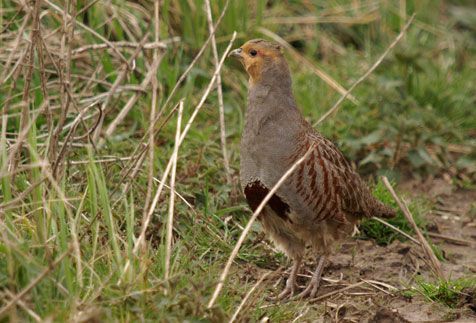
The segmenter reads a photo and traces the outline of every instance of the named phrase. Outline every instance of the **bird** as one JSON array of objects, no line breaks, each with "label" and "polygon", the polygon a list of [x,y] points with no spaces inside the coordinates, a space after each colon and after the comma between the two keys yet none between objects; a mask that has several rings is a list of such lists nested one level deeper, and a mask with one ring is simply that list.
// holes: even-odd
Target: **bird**
[{"label": "bird", "polygon": [[[287,170],[298,160],[306,154],[305,159],[283,183],[269,200],[258,217],[264,232],[276,246],[292,260],[292,266],[284,290],[274,299],[314,298],[319,288],[322,274],[329,257],[343,239],[352,234],[355,226],[362,218],[369,218],[373,216],[388,218],[395,216],[395,211],[378,200],[373,196],[368,187],[334,143],[315,130],[305,119],[297,106],[293,93],[291,74],[281,46],[276,43],[261,39],[254,39],[248,41],[238,48],[231,51],[229,56],[239,60],[248,74],[248,97],[240,148],[240,180],[243,193],[250,208],[255,211],[262,201]],[[307,286],[297,295],[296,279],[308,247],[316,258],[317,265]]]}]

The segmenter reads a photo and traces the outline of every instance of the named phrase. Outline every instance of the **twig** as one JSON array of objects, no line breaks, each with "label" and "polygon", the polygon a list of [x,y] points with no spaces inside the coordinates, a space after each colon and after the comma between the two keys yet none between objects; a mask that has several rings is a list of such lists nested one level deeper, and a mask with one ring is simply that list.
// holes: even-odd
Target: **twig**
[{"label": "twig", "polygon": [[177,121],[177,125],[175,139],[175,143],[173,153],[171,158],[172,162],[172,167],[170,179],[170,189],[169,210],[167,223],[166,240],[165,270],[164,278],[166,281],[169,279],[170,269],[170,262],[171,254],[173,229],[174,211],[174,202],[175,194],[173,193],[175,190],[176,165],[177,165],[178,152],[180,143],[179,138],[180,140],[181,125],[183,109],[183,101],[181,101],[179,107]]},{"label": "twig", "polygon": [[348,91],[329,75],[318,67],[305,57],[293,48],[288,42],[278,35],[263,27],[259,27],[258,30],[263,34],[273,39],[291,52],[298,61],[305,65],[309,68],[319,77],[325,82],[332,88],[338,92],[344,97],[347,98],[355,104],[358,103],[355,97],[349,95]]},{"label": "twig", "polygon": [[354,82],[351,86],[339,99],[332,108],[327,111],[313,126],[315,126],[319,124],[338,109],[341,103],[349,96],[351,91],[355,89],[355,87],[365,80],[382,62],[389,53],[404,36],[407,30],[411,24],[414,19],[415,14],[413,14],[394,41],[390,44],[384,52],[379,58],[358,80]]},{"label": "twig", "polygon": [[[223,96],[221,76],[222,75],[218,74],[216,79],[218,99],[219,113],[220,131],[220,135],[222,150],[225,171],[226,173],[226,178],[229,185],[232,185],[231,170],[229,164],[228,154],[226,146],[226,132],[224,110]],[[215,36],[213,32],[213,21],[211,8],[209,0],[205,0],[205,5],[207,16],[209,33],[212,35],[211,41],[215,67],[217,67],[219,63],[219,58],[217,49]]]},{"label": "twig", "polygon": [[440,234],[431,232],[427,232],[427,234],[428,236],[440,239],[445,240],[451,243],[458,245],[471,246],[475,244],[470,241],[452,237],[445,235]]},{"label": "twig", "polygon": [[264,280],[266,278],[274,271],[268,271],[260,277],[260,278],[249,290],[235,311],[232,317],[230,318],[229,323],[231,323],[235,321],[238,316],[239,313],[251,295],[258,287]]},{"label": "twig", "polygon": [[350,289],[360,286],[366,283],[365,281],[360,281],[362,282],[355,283],[341,289],[336,290],[309,300],[309,303],[318,301],[343,292]]},{"label": "twig", "polygon": [[441,265],[430,246],[418,227],[413,218],[405,203],[401,201],[399,197],[398,197],[386,176],[382,176],[382,180],[384,184],[402,211],[408,221],[416,233],[419,241],[420,241],[423,250],[429,260],[434,273],[439,279],[445,280],[445,277],[441,269]]},{"label": "twig", "polygon": [[381,285],[384,286],[390,290],[394,291],[398,291],[398,289],[393,286],[383,283],[376,281],[370,280],[366,280],[362,279],[360,280],[365,282],[376,289],[381,291],[385,293],[386,294],[391,295],[391,292],[390,292],[379,286],[377,285]]},{"label": "twig", "polygon": [[314,148],[314,145],[311,145],[305,154],[292,165],[283,175],[279,180],[268,193],[258,206],[249,220],[245,228],[242,232],[239,239],[236,244],[223,270],[215,289],[211,299],[210,300],[207,307],[211,308],[214,304],[223,286],[229,271],[232,263],[236,257],[240,248],[244,241],[247,235],[250,230],[252,225],[267,203],[278,189],[284,182],[294,171],[306,158]]},{"label": "twig", "polygon": [[379,222],[401,234],[418,245],[421,245],[421,243],[416,239],[410,235],[406,233],[397,227],[389,223],[384,220],[377,217],[373,217],[371,218]]}]

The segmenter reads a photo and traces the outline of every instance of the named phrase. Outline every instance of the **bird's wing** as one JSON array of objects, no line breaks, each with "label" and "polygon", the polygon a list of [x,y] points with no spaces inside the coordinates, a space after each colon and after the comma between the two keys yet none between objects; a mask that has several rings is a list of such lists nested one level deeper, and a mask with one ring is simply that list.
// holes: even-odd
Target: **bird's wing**
[{"label": "bird's wing", "polygon": [[302,155],[313,145],[313,150],[307,158],[294,173],[293,182],[297,194],[313,215],[316,221],[332,218],[346,223],[348,215],[357,218],[374,216],[391,216],[393,211],[374,198],[359,176],[352,168],[349,163],[333,143],[316,132],[309,132],[294,154],[293,159],[297,159]]}]

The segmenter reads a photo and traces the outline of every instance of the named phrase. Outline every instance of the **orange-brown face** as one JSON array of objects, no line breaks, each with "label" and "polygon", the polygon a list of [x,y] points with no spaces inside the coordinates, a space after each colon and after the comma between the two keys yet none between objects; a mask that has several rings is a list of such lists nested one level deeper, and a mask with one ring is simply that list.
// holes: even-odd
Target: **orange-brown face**
[{"label": "orange-brown face", "polygon": [[277,60],[281,60],[283,56],[279,45],[266,41],[258,39],[259,40],[251,40],[247,42],[239,48],[232,51],[229,55],[230,57],[234,57],[240,60],[251,79],[252,84],[258,82],[261,78],[263,69],[265,68],[267,64],[272,64]]}]

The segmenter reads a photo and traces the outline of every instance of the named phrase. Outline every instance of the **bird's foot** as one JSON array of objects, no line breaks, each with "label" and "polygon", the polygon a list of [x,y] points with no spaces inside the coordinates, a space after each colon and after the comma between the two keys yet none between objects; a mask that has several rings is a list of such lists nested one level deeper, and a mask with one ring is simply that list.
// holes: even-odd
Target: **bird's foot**
[{"label": "bird's foot", "polygon": [[308,285],[302,292],[295,296],[289,299],[292,300],[296,300],[306,298],[306,297],[313,298],[315,297],[319,288],[320,284],[320,276],[319,278],[315,277],[313,277]]},{"label": "bird's foot", "polygon": [[295,292],[296,284],[295,280],[288,278],[285,289],[276,297],[276,300],[282,300],[286,299],[291,298],[293,297]]},{"label": "bird's foot", "polygon": [[275,301],[281,301],[283,300],[292,298],[294,296],[296,289],[296,283],[295,278],[289,277],[286,282],[286,285],[284,289],[280,294],[275,297],[270,297],[270,300]]}]

